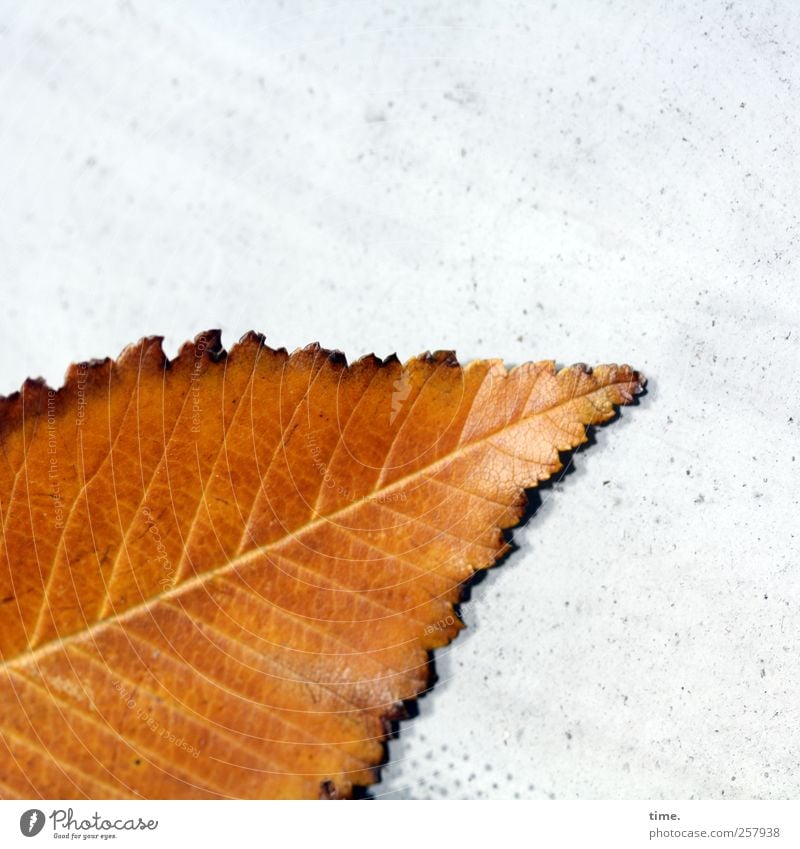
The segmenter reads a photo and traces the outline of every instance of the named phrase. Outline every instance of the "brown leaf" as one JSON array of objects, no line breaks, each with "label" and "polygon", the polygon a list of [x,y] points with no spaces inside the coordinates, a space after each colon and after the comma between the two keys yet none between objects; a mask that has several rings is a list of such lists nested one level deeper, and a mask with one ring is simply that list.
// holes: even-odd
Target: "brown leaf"
[{"label": "brown leaf", "polygon": [[462,369],[451,352],[427,354],[406,363],[368,356],[348,366],[341,354],[312,345],[291,354],[269,348],[252,332],[226,354],[217,332],[207,332],[166,361],[159,338],[147,338],[112,359],[72,366],[58,392],[34,380],[0,403],[0,509],[3,555],[0,564],[0,795],[12,798],[344,797],[375,781],[390,723],[429,684],[429,651],[448,643],[462,626],[454,610],[464,582],[508,550],[501,531],[518,523],[527,501],[524,492],[562,467],[558,454],[586,441],[585,426],[606,421],[642,388],[643,378],[627,366],[572,367],[557,371],[549,360],[506,370],[498,360],[475,361]]}]

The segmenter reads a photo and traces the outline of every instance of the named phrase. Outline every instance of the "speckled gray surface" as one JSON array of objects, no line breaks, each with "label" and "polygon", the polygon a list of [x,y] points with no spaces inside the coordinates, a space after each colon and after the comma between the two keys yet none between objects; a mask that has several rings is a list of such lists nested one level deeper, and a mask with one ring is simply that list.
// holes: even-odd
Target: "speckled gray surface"
[{"label": "speckled gray surface", "polygon": [[275,345],[295,346],[315,340],[357,355],[455,347],[461,359],[498,355],[508,360],[629,361],[650,376],[648,396],[605,431],[517,537],[521,549],[475,589],[463,612],[470,629],[438,657],[439,685],[393,743],[378,797],[795,798],[800,791],[798,456],[800,452],[800,295],[798,291],[798,7],[790,3],[548,3],[442,2],[309,4],[84,2],[52,4],[0,2],[0,277],[4,355],[0,364],[0,392],[11,392],[30,374],[59,383],[68,361],[110,354],[144,334],[163,333],[169,353],[202,328],[221,326],[229,343],[253,326]]}]

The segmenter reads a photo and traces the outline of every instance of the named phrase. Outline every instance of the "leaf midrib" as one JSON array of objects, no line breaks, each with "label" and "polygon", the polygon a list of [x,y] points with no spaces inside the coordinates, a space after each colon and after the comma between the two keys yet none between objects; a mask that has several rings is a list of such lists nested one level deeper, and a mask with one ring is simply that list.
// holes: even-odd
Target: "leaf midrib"
[{"label": "leaf midrib", "polygon": [[499,433],[568,405],[580,398],[589,398],[614,386],[628,385],[632,382],[630,378],[606,383],[583,395],[571,395],[569,399],[552,405],[490,431],[463,447],[459,442],[455,449],[441,456],[438,460],[403,477],[327,515],[308,521],[299,528],[264,546],[259,546],[228,561],[223,565],[209,569],[188,579],[179,584],[129,608],[120,614],[113,614],[65,637],[57,637],[34,649],[21,652],[11,658],[0,661],[0,669],[24,666],[53,651],[74,643],[114,625],[121,624],[152,608],[164,600],[178,596],[248,563],[261,555],[278,549],[289,540],[295,540],[323,524],[328,523],[361,507],[377,496],[394,490],[424,476],[455,457],[468,453]]}]

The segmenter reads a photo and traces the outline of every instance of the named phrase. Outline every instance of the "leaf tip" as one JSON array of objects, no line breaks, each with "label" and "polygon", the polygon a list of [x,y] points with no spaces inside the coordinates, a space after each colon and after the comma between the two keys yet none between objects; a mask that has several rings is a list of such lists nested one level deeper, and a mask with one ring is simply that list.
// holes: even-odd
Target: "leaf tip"
[{"label": "leaf tip", "polygon": [[460,367],[455,350],[436,350],[432,353],[428,350],[420,357],[423,361],[429,364],[446,366],[451,367]]},{"label": "leaf tip", "polygon": [[200,333],[195,337],[194,342],[196,349],[207,354],[209,359],[213,362],[218,362],[226,357],[227,353],[222,344],[222,333],[221,329],[215,328]]},{"label": "leaf tip", "polygon": [[257,332],[253,330],[250,330],[240,337],[238,344],[243,346],[252,345],[259,347],[265,346],[266,342],[266,339],[263,333]]},{"label": "leaf tip", "polygon": [[347,365],[347,359],[345,355],[340,349],[327,350],[327,358],[332,365],[346,367]]},{"label": "leaf tip", "polygon": [[335,783],[329,779],[320,782],[319,795],[319,800],[333,800],[341,797]]}]

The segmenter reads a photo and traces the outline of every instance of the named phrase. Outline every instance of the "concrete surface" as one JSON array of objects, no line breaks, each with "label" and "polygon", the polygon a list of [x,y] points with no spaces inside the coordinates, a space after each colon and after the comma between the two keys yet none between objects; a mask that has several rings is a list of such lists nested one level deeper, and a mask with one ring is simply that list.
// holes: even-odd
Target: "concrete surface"
[{"label": "concrete surface", "polygon": [[163,333],[169,354],[199,330],[220,325],[230,343],[252,326],[289,348],[317,340],[350,356],[454,347],[462,359],[628,361],[650,376],[649,395],[604,432],[516,539],[521,550],[477,587],[463,612],[470,629],[438,659],[439,685],[390,748],[391,761],[374,793],[388,797],[784,798],[800,793],[798,455],[800,451],[800,297],[798,293],[799,9],[792,3],[545,2],[268,3],[5,2],[0,5],[0,278],[4,351],[0,366],[0,392],[11,392],[30,374],[58,384],[69,361],[112,354],[144,334]]}]

